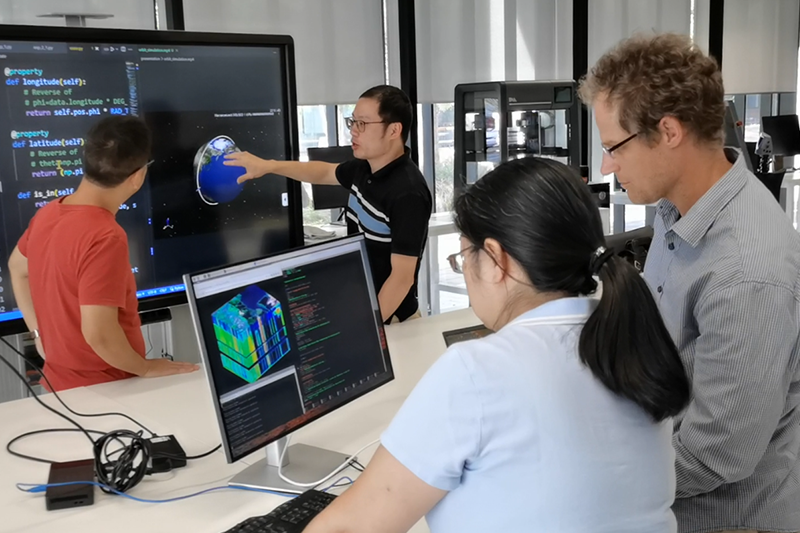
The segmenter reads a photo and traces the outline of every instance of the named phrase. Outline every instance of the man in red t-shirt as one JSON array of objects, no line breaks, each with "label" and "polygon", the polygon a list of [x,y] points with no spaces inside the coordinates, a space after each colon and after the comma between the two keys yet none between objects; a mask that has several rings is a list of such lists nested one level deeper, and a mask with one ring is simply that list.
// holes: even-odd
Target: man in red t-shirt
[{"label": "man in red t-shirt", "polygon": [[44,373],[56,391],[122,379],[134,376],[155,377],[190,372],[197,369],[195,365],[162,359],[146,360],[133,273],[130,265],[127,235],[114,219],[119,207],[141,188],[146,176],[151,142],[147,126],[138,118],[114,116],[100,121],[87,134],[84,153],[85,177],[74,194],[52,202],[37,212],[12,253],[9,263],[13,291],[26,324],[36,339],[38,348],[45,359]]}]

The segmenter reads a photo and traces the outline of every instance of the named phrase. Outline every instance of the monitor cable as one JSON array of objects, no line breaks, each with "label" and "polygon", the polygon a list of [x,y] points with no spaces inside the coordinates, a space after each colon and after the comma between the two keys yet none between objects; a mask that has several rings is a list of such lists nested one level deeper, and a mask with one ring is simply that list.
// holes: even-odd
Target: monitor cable
[{"label": "monitor cable", "polygon": [[282,451],[279,460],[278,473],[281,479],[285,482],[300,488],[311,488],[316,487],[324,483],[341,471],[350,466],[357,463],[356,459],[359,453],[376,444],[380,443],[380,439],[377,439],[364,446],[353,454],[347,457],[343,463],[321,479],[313,482],[299,482],[292,480],[282,473],[282,466],[285,455],[290,446],[291,435],[288,435],[286,445]]}]

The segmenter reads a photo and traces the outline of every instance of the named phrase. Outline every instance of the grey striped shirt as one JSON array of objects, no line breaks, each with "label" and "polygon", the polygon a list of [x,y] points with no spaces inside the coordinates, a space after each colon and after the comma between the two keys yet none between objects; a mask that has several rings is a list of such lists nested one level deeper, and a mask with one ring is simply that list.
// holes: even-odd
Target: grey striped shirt
[{"label": "grey striped shirt", "polygon": [[767,531],[800,531],[800,366],[800,237],[770,192],[747,170],[743,159],[734,149],[725,152],[734,165],[681,219],[675,206],[664,199],[658,204],[653,240],[646,263],[645,278],[651,288],[693,383],[693,399],[688,409],[674,420],[673,444],[676,452],[677,493],[674,508],[681,533],[698,533],[740,528]]}]

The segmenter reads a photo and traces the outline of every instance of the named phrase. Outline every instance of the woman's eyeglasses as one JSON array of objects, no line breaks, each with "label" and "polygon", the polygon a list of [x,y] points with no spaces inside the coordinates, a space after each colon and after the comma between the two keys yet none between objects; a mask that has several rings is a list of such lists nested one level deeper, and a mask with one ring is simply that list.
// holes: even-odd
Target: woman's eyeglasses
[{"label": "woman's eyeglasses", "polygon": [[463,274],[463,270],[465,257],[465,253],[470,249],[468,248],[462,250],[459,252],[449,255],[447,259],[451,267],[454,272],[459,274]]}]

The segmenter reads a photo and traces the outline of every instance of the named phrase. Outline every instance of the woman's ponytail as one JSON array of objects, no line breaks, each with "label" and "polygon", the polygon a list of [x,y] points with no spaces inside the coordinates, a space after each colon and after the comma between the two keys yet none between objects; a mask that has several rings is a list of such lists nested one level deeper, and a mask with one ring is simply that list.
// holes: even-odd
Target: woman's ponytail
[{"label": "woman's ponytail", "polygon": [[689,381],[675,345],[671,338],[648,286],[633,266],[620,258],[611,255],[604,257],[600,265],[593,264],[600,279],[602,293],[599,304],[584,326],[579,341],[580,358],[600,381],[612,391],[637,403],[657,421],[676,415],[688,405],[691,393]]}]

